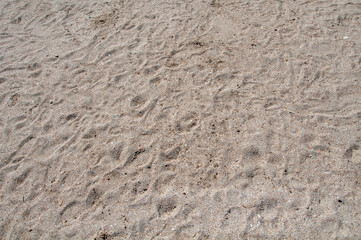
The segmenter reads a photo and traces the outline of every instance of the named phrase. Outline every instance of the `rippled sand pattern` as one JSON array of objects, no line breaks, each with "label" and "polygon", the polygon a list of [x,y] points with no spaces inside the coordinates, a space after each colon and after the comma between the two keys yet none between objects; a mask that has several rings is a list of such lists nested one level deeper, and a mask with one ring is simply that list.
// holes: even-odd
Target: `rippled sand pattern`
[{"label": "rippled sand pattern", "polygon": [[361,239],[361,2],[357,0],[155,0],[1,0],[0,8],[0,239],[352,239]]}]

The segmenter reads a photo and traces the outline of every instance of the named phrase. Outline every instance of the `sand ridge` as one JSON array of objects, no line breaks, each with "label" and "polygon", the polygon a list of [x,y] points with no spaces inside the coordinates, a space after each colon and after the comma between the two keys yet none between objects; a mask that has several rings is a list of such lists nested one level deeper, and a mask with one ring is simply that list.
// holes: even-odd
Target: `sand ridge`
[{"label": "sand ridge", "polygon": [[361,139],[361,84],[361,4],[356,0],[305,1],[233,0],[138,1],[118,0],[98,1],[2,0],[0,4],[0,219],[0,239],[361,239],[361,193],[360,189]]}]

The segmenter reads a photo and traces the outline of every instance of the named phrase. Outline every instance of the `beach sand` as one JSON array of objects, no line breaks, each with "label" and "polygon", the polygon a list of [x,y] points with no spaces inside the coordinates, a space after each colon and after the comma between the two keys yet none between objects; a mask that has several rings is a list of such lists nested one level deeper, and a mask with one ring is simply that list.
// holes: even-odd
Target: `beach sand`
[{"label": "beach sand", "polygon": [[286,0],[97,0],[1,0],[0,8],[0,239],[361,239],[361,4],[359,0],[296,1]]}]

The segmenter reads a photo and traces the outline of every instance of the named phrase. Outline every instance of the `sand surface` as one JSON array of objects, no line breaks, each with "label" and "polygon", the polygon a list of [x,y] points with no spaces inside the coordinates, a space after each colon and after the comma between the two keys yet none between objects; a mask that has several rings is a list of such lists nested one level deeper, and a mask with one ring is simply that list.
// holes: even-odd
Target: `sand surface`
[{"label": "sand surface", "polygon": [[136,0],[0,0],[0,239],[361,239],[361,0]]}]

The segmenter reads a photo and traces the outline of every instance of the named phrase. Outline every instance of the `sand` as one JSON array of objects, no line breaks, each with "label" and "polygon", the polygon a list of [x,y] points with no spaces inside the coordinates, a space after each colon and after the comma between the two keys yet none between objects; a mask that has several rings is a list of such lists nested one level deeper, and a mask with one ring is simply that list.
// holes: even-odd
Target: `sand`
[{"label": "sand", "polygon": [[97,0],[1,0],[0,8],[0,239],[361,239],[361,2],[357,0],[294,1],[288,0]]}]

